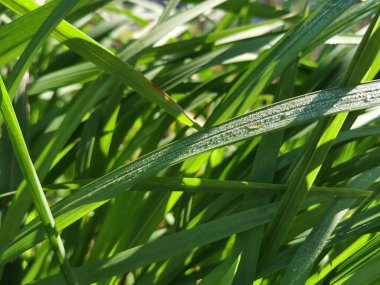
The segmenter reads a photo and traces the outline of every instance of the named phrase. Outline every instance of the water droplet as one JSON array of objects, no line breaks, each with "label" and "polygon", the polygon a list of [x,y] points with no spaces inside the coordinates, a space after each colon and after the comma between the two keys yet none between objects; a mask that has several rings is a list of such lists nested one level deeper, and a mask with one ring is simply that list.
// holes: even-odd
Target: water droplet
[{"label": "water droplet", "polygon": [[373,93],[368,93],[370,94],[367,94],[365,98],[365,102],[370,102],[376,99],[376,95],[375,97]]},{"label": "water droplet", "polygon": [[252,125],[251,125],[246,128],[250,129],[258,129],[262,127],[262,125],[256,124]]}]

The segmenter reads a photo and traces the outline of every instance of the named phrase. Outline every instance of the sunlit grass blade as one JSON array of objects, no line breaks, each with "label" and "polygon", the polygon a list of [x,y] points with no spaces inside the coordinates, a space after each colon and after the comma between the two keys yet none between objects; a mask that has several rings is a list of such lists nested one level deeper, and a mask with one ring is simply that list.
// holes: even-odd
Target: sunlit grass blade
[{"label": "sunlit grass blade", "polygon": [[21,169],[31,191],[35,205],[38,211],[39,215],[52,247],[56,254],[63,272],[65,280],[70,284],[77,284],[76,279],[69,263],[66,257],[65,250],[60,236],[55,226],[55,222],[37,175],[30,157],[20,128],[8,94],[3,81],[0,76],[0,104],[1,112],[10,135],[13,147]]},{"label": "sunlit grass blade", "polygon": [[[124,62],[107,49],[85,34],[63,20],[52,35],[64,44],[86,59],[94,63],[108,73],[128,86],[136,90],[138,93],[157,104],[180,121],[187,125],[200,129],[200,126],[187,115],[184,111],[169,95],[154,84],[128,64]],[[14,0],[5,0],[0,2],[16,12],[22,14],[31,7],[38,8],[37,4],[26,3],[26,1],[18,2]]]},{"label": "sunlit grass blade", "polygon": [[[7,92],[25,142],[17,145],[11,141],[8,121],[0,131],[0,284],[63,284],[73,273],[79,284],[120,285],[216,284],[233,285],[376,283],[380,236],[377,232],[380,226],[378,190],[380,183],[380,84],[378,80],[380,64],[379,0],[246,1],[206,0],[132,0],[128,1],[94,0],[66,1],[0,0],[0,73],[6,83],[2,90]],[[29,180],[22,174],[32,171],[46,210],[55,228],[51,232],[61,246],[61,262],[55,258],[58,246],[53,247],[32,196]],[[30,163],[20,163],[12,146],[27,153]]]},{"label": "sunlit grass blade", "polygon": [[39,49],[55,28],[64,18],[77,3],[79,3],[79,0],[67,2],[62,2],[58,3],[52,13],[50,13],[48,17],[31,40],[9,75],[8,74],[7,80],[8,92],[11,98],[13,98],[15,94],[21,80],[24,74],[31,64],[34,57],[37,53]]}]

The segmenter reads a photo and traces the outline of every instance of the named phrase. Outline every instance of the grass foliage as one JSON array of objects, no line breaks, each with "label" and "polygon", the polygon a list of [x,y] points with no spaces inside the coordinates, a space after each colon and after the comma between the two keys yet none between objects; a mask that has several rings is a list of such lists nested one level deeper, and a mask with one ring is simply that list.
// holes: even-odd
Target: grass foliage
[{"label": "grass foliage", "polygon": [[216,285],[272,285],[380,284],[380,177],[380,80],[380,4],[379,0],[285,0],[281,1],[213,0],[128,1],[90,0],[62,1],[0,0],[0,284],[33,284]]}]

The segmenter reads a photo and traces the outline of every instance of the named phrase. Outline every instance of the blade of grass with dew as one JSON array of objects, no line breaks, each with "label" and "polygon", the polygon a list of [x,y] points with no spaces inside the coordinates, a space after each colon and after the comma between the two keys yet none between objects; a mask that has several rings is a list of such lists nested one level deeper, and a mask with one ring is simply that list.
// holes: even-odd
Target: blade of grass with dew
[{"label": "blade of grass with dew", "polygon": [[[320,7],[310,16],[301,21],[282,38],[268,51],[254,61],[248,69],[230,89],[211,115],[206,122],[205,127],[209,127],[215,124],[220,123],[235,116],[242,115],[252,106],[254,102],[267,85],[292,62],[298,57],[298,55],[310,42],[314,38],[338,17],[354,4],[354,0],[342,1],[342,5],[336,1],[325,1],[325,4]],[[198,160],[203,162],[203,164],[209,156],[205,155]],[[184,165],[184,169],[188,168],[194,162],[192,161]]]},{"label": "blade of grass with dew", "polygon": [[[379,104],[380,100],[380,82],[373,82],[359,85],[354,88],[340,88],[318,92],[293,99],[286,100],[225,123],[211,129],[200,132],[149,154],[121,168],[116,170],[85,186],[51,208],[55,216],[58,229],[62,229],[98,207],[117,194],[124,191],[129,187],[145,178],[150,176],[163,168],[181,161],[189,157],[233,143],[288,127],[297,125],[326,116],[350,110],[365,108]],[[17,253],[9,245],[2,248],[1,260],[5,261]],[[35,230],[38,223],[31,223],[25,228],[21,238],[32,234],[36,234]],[[260,128],[251,128],[253,122],[260,125]]]}]

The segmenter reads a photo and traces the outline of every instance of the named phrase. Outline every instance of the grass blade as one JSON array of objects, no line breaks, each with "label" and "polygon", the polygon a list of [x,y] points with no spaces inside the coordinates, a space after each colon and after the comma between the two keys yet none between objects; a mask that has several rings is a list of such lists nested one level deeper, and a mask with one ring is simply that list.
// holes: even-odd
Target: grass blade
[{"label": "grass blade", "polygon": [[[300,124],[323,117],[348,110],[352,110],[374,106],[380,103],[380,82],[374,82],[359,85],[354,88],[339,88],[318,92],[281,102],[243,116],[220,125],[211,129],[200,132],[149,154],[86,185],[62,201],[52,207],[56,220],[58,229],[62,229],[103,204],[116,195],[138,182],[169,166],[201,153],[253,137]],[[15,240],[16,244],[18,239],[22,240],[26,236],[37,233],[38,223],[30,223]],[[16,252],[7,245],[1,249],[2,253],[1,258],[4,262],[13,256]],[[38,238],[34,235],[34,243],[44,237],[38,232]],[[257,129],[257,125],[262,126]]]},{"label": "grass blade", "polygon": [[26,180],[32,192],[33,199],[46,232],[50,241],[52,247],[56,254],[66,281],[70,284],[77,284],[75,276],[67,259],[61,238],[55,226],[55,222],[42,188],[40,182],[36,173],[25,142],[9,97],[3,81],[0,76],[0,104],[1,112],[9,132],[12,144],[21,169]]},{"label": "grass blade", "polygon": [[[98,66],[118,80],[137,91],[138,93],[157,104],[180,121],[189,126],[201,129],[199,125],[189,117],[179,105],[165,92],[128,64],[124,62],[107,49],[85,34],[63,20],[52,35],[84,58],[92,62]],[[32,10],[38,8],[38,5],[30,1],[2,0],[0,2],[17,13],[22,14],[27,10]]]}]

